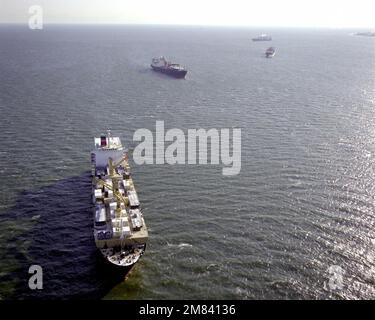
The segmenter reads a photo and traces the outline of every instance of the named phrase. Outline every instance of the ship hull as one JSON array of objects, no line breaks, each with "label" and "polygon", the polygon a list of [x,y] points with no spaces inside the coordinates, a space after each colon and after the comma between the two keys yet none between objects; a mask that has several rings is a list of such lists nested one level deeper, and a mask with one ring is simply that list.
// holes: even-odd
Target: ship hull
[{"label": "ship hull", "polygon": [[153,66],[151,64],[152,69],[157,72],[160,72],[167,75],[172,76],[172,77],[182,79],[180,78],[185,78],[186,74],[187,74],[187,70],[174,70],[166,68]]},{"label": "ship hull", "polygon": [[262,41],[271,41],[273,40],[268,38],[266,39],[258,39],[255,38],[251,40],[255,42]]},{"label": "ship hull", "polygon": [[273,47],[271,47],[267,49],[265,53],[266,58],[272,58],[275,54],[275,48]]},{"label": "ship hull", "polygon": [[118,276],[125,277],[129,274],[132,269],[137,263],[141,257],[145,252],[146,248],[146,243],[142,252],[139,258],[133,263],[129,265],[121,265],[114,263],[105,255],[104,255],[102,251],[98,248],[98,253],[101,257],[101,259],[106,269],[111,272]]},{"label": "ship hull", "polygon": [[127,277],[127,276],[135,265],[136,264],[130,265],[132,266],[121,267],[114,264],[108,261],[99,250],[97,250],[97,254],[100,267],[100,270],[104,273],[108,274],[111,278],[116,279],[118,280],[116,281],[121,281],[125,278]]}]

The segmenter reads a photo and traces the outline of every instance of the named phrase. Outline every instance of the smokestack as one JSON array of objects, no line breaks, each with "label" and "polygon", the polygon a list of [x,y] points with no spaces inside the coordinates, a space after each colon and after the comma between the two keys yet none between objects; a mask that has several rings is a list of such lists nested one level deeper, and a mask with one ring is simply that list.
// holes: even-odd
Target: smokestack
[{"label": "smokestack", "polygon": [[101,143],[101,147],[103,147],[107,146],[107,137],[104,135],[103,134],[100,138]]}]

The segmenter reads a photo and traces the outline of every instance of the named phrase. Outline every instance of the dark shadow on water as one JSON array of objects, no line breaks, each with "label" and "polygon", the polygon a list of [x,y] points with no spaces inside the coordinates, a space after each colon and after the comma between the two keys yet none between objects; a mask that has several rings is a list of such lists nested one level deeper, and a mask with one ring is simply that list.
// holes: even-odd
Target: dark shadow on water
[{"label": "dark shadow on water", "polygon": [[[0,284],[13,283],[11,293],[2,297],[6,299],[100,299],[113,287],[124,280],[124,275],[111,272],[96,249],[92,232],[92,225],[91,180],[90,173],[86,172],[81,176],[68,178],[37,190],[23,192],[13,207],[0,215],[0,224],[9,226],[9,233],[6,238],[6,248],[2,248],[3,255],[2,262],[10,272],[0,271]],[[43,269],[43,290],[30,290],[28,284],[29,276],[28,269],[33,264],[40,265]]]}]

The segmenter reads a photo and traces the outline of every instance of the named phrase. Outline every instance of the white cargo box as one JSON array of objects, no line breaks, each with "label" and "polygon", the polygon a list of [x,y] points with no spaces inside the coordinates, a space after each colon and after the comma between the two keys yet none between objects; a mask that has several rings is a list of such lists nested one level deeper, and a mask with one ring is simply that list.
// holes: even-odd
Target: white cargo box
[{"label": "white cargo box", "polygon": [[112,224],[119,227],[126,226],[128,225],[128,221],[127,217],[123,217],[125,218],[118,218],[112,219]]},{"label": "white cargo box", "polygon": [[115,228],[121,228],[122,226],[121,220],[119,219],[112,219],[112,226]]},{"label": "white cargo box", "polygon": [[122,236],[126,237],[131,235],[130,227],[126,226],[121,228],[119,227],[114,227],[112,228],[113,232],[113,236],[117,238],[121,238]]},{"label": "white cargo box", "polygon": [[129,226],[126,226],[122,228],[123,234],[126,236],[130,236],[131,233],[130,228]]},{"label": "white cargo box", "polygon": [[113,237],[118,238],[121,236],[121,228],[115,227],[113,227]]},{"label": "white cargo box", "polygon": [[133,229],[136,229],[137,230],[141,228],[142,226],[142,224],[140,220],[138,219],[132,219],[132,223]]},{"label": "white cargo box", "polygon": [[138,207],[140,205],[136,191],[132,190],[133,191],[128,191],[128,193],[129,203],[131,207]]},{"label": "white cargo box", "polygon": [[106,216],[105,207],[101,205],[97,205],[96,208],[95,221],[98,222],[105,222],[106,220]]},{"label": "white cargo box", "polygon": [[142,226],[143,225],[141,213],[139,209],[133,209],[129,210],[131,221],[133,229],[140,229]]},{"label": "white cargo box", "polygon": [[115,210],[117,206],[117,203],[116,202],[113,202],[109,203],[109,206],[111,210]]},{"label": "white cargo box", "polygon": [[125,190],[130,190],[131,189],[131,185],[130,180],[125,180],[124,178],[123,183]]},{"label": "white cargo box", "polygon": [[99,198],[102,197],[103,193],[102,195],[102,190],[100,189],[95,189],[94,193],[95,197],[95,198]]}]

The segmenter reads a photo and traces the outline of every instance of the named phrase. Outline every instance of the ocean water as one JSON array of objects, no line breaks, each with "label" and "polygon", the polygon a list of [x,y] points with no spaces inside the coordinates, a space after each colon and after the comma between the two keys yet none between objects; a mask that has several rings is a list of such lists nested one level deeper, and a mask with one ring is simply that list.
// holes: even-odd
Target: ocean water
[{"label": "ocean water", "polygon": [[[41,31],[29,30],[24,26],[0,25],[0,109],[1,113],[0,178],[0,299],[7,299],[102,299],[363,299],[375,297],[375,39],[351,36],[349,30],[267,29],[133,26],[47,26]],[[133,134],[139,128],[155,129],[155,120],[164,120],[166,129],[173,128],[242,128],[242,163],[240,175],[229,177],[222,175],[222,165],[132,165],[133,175],[150,233],[147,251],[125,282],[106,273],[96,252],[92,234],[90,159],[93,137],[110,128],[130,149],[134,147]],[[174,61],[186,65],[189,71],[185,80],[176,80],[154,72],[149,67],[151,57],[165,55]],[[33,264],[42,265],[44,273],[43,290],[33,291],[28,288],[28,267]],[[265,31],[273,36],[273,42],[251,42],[251,38]],[[263,53],[270,44],[278,50],[274,59],[265,59]],[[330,274],[335,267],[340,273]]]}]

